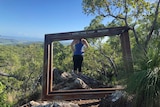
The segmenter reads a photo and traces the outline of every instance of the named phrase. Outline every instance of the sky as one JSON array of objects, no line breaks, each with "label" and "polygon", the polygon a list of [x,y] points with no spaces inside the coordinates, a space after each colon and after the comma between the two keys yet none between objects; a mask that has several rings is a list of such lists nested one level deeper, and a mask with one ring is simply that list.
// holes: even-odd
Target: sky
[{"label": "sky", "polygon": [[56,33],[74,31],[84,30],[84,27],[89,26],[90,21],[96,16],[87,15],[83,13],[82,4],[82,0],[0,0],[0,35],[9,36],[30,37],[44,38],[44,34]]}]

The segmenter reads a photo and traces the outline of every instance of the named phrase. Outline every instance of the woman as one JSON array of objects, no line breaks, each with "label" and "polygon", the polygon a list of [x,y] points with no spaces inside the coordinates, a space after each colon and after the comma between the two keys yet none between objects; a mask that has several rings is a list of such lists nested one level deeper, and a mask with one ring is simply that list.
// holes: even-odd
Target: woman
[{"label": "woman", "polygon": [[89,45],[86,39],[82,38],[80,39],[74,39],[71,44],[71,48],[73,52],[73,57],[74,71],[75,72],[78,70],[79,73],[81,73],[81,68],[83,60],[83,54],[84,52],[83,47],[85,46],[87,49],[89,46]]}]

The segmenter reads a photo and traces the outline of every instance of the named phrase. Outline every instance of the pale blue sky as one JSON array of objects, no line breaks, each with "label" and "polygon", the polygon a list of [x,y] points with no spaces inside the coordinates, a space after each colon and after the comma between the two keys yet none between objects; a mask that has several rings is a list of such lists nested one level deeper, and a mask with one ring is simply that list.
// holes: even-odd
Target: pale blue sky
[{"label": "pale blue sky", "polygon": [[[0,35],[11,36],[31,37],[35,37],[44,38],[44,34],[55,33],[63,32],[76,31],[82,30],[85,28],[84,27],[88,26],[91,21],[95,16],[87,16],[87,15],[83,13],[82,6],[82,0],[0,0]],[[150,1],[157,1],[155,0],[147,0]],[[107,18],[107,21],[103,24],[106,24],[108,20]]]},{"label": "pale blue sky", "polygon": [[18,36],[25,37],[23,36],[33,37],[44,38],[44,34],[53,33],[65,32],[72,31],[77,31],[85,29],[83,28],[87,26],[88,26],[90,22],[95,16],[88,16],[83,13],[81,2],[82,4],[82,0],[0,0],[0,35],[11,36]]}]

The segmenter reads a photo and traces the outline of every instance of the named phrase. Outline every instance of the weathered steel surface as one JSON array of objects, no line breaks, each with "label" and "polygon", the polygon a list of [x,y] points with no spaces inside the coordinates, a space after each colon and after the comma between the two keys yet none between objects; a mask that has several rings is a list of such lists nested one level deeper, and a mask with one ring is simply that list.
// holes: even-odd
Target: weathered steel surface
[{"label": "weathered steel surface", "polygon": [[133,67],[132,58],[130,46],[130,41],[128,31],[124,31],[126,32],[122,33],[120,37],[121,41],[122,50],[124,63],[124,67],[126,72],[133,72]]},{"label": "weathered steel surface", "polygon": [[67,40],[79,38],[90,38],[108,36],[112,36],[121,34],[120,38],[121,38],[122,49],[123,51],[123,56],[125,65],[124,66],[127,71],[130,69],[133,69],[131,53],[130,48],[128,32],[129,28],[127,27],[116,27],[112,28],[108,28],[92,30],[88,30],[72,32],[59,33],[51,34],[47,34],[45,35],[44,48],[44,60],[43,79],[42,96],[42,100],[63,99],[63,100],[78,99],[85,99],[98,98],[102,98],[112,93],[117,90],[120,90],[117,88],[109,88],[92,89],[70,90],[56,91],[52,90],[52,81],[53,79],[54,81],[52,72],[53,70],[53,47],[52,42],[54,41]]},{"label": "weathered steel surface", "polygon": [[64,90],[54,91],[48,94],[48,96],[44,99],[47,100],[53,99],[60,100],[66,100],[81,99],[92,99],[99,98],[103,98],[109,95],[110,94],[111,94],[117,90],[121,90],[124,88],[99,88],[95,89],[85,89],[69,90]]},{"label": "weathered steel surface", "polygon": [[43,71],[43,75],[42,82],[43,80],[42,95],[42,99],[46,99],[45,98],[48,94],[48,93],[52,91],[52,79],[53,81],[52,72],[51,73],[53,66],[52,67],[53,62],[53,48],[52,41],[51,43],[47,37],[45,37],[44,48],[44,64]]},{"label": "weathered steel surface", "polygon": [[107,28],[92,30],[87,30],[72,32],[56,33],[52,34],[48,34],[44,35],[52,42],[52,41],[67,40],[79,38],[92,38],[97,37],[112,36],[117,35],[123,33],[124,31],[130,29],[127,27],[115,27],[113,28]]}]

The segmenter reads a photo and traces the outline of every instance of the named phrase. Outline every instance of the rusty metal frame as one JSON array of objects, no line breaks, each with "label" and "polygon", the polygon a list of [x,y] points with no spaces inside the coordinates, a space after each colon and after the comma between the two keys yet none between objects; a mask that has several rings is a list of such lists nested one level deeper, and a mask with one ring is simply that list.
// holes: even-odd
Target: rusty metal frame
[{"label": "rusty metal frame", "polygon": [[44,47],[44,65],[43,76],[42,95],[42,100],[49,100],[53,99],[60,100],[82,99],[95,98],[100,98],[104,97],[113,92],[116,90],[120,90],[122,88],[106,88],[88,89],[83,89],[65,90],[57,90],[59,91],[52,90],[53,70],[53,45],[53,41],[68,40],[82,38],[90,38],[107,36],[111,36],[120,35],[122,50],[124,62],[124,70],[128,72],[128,71],[132,72],[133,71],[133,67],[131,53],[129,37],[129,36],[128,32],[129,28],[125,26],[123,27],[116,27],[100,29],[92,30],[86,30],[70,32],[59,33],[49,34],[45,34]]}]

